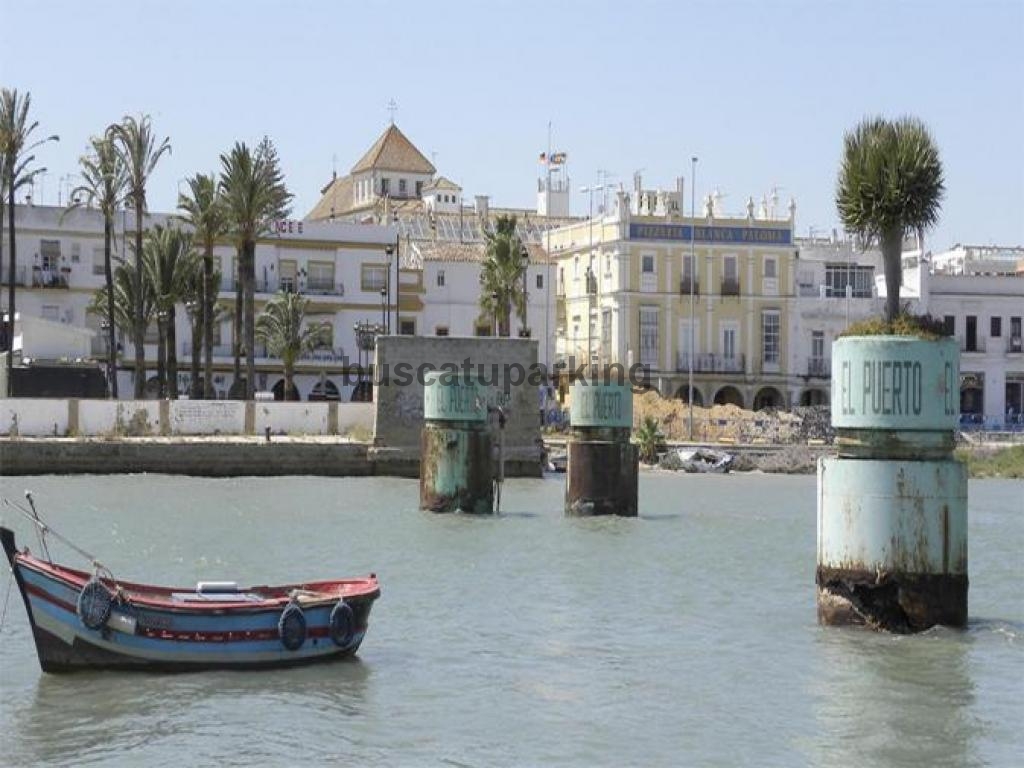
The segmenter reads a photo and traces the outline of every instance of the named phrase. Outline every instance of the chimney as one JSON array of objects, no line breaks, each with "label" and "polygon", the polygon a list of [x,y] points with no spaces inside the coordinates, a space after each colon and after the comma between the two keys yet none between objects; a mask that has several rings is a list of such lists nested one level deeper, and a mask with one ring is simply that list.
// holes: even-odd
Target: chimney
[{"label": "chimney", "polygon": [[485,195],[475,195],[475,203],[476,211],[479,217],[485,220],[489,217],[489,196]]}]

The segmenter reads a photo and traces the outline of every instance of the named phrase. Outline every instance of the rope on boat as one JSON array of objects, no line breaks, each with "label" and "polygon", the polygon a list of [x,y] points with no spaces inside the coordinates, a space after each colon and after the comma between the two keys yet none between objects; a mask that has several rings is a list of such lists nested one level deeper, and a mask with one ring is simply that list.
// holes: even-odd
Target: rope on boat
[{"label": "rope on boat", "polygon": [[4,599],[2,612],[0,612],[0,632],[2,632],[5,622],[8,603],[12,585],[15,579],[13,569],[9,567],[9,577]]},{"label": "rope on boat", "polygon": [[30,492],[26,491],[26,496],[32,508],[32,512],[21,505],[6,498],[1,499],[4,504],[18,511],[36,527],[44,552],[49,562],[53,563],[46,545],[45,536],[48,534],[87,560],[92,566],[97,576],[104,576],[113,583],[118,593],[121,593],[121,588],[112,572],[93,555],[80,547],[42,521],[36,512],[34,503]]}]

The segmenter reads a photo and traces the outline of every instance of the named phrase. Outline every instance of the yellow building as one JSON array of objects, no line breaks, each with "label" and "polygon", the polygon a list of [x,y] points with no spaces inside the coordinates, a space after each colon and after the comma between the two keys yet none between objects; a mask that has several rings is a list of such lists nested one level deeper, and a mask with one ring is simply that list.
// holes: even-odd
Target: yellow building
[{"label": "yellow building", "polygon": [[682,191],[660,192],[641,190],[639,181],[632,197],[620,190],[608,215],[550,231],[545,240],[548,251],[557,264],[556,358],[564,362],[563,377],[589,360],[596,365],[644,366],[650,385],[664,395],[688,399],[688,376],[692,366],[695,404],[730,403],[749,408],[790,405],[800,382],[790,375],[786,339],[795,270],[794,204],[785,217],[774,216],[765,203],[755,215],[753,200],[747,203],[747,217],[726,217],[719,212],[716,199],[707,199],[698,218],[680,216]]}]

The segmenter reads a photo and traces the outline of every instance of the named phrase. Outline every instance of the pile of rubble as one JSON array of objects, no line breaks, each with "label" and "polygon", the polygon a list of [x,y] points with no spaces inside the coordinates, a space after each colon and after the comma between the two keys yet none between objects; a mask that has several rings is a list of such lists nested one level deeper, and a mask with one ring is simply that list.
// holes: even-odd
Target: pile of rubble
[{"label": "pile of rubble", "polygon": [[[828,407],[803,407],[788,411],[772,409],[754,412],[731,405],[715,405],[709,408],[694,406],[693,411],[693,439],[701,442],[791,444],[806,444],[808,440],[824,440],[831,443],[832,432]],[[667,441],[684,441],[689,439],[689,406],[678,399],[665,399],[654,391],[634,396],[634,428],[650,415],[657,420]]]}]

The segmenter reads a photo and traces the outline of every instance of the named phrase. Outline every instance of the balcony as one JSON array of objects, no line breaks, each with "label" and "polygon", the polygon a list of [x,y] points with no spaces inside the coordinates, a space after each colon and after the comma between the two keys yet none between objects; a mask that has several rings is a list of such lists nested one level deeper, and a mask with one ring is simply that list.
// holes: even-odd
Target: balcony
[{"label": "balcony", "polygon": [[33,266],[32,275],[32,287],[37,288],[51,288],[66,289],[69,287],[68,282],[68,275],[71,268],[53,269],[44,269]]},{"label": "balcony", "polygon": [[830,360],[822,357],[812,357],[808,359],[808,377],[826,378],[830,377]]},{"label": "balcony", "polygon": [[740,281],[737,279],[723,278],[721,282],[721,296],[740,296]]},{"label": "balcony", "polygon": [[[26,269],[23,265],[22,267],[16,267],[14,281],[14,286],[26,286]],[[0,284],[7,285],[10,283],[9,276],[9,265],[5,263],[0,266]]]},{"label": "balcony", "polygon": [[[296,291],[308,295],[332,295],[343,296],[345,292],[344,283],[336,283],[332,280],[311,278],[305,281],[298,281],[287,278],[282,279],[274,278],[263,279],[258,277],[255,281],[254,288],[254,293],[273,294],[279,291],[292,292]],[[220,287],[220,292],[232,292],[236,290],[237,281],[233,275],[224,275],[221,280]],[[374,292],[380,291],[378,286]]]},{"label": "balcony", "polygon": [[680,294],[684,296],[690,295],[691,291],[694,296],[700,296],[700,285],[699,280],[693,280],[688,276],[684,276],[680,281]]},{"label": "balcony", "polygon": [[[698,373],[743,373],[745,369],[743,355],[735,355],[729,356],[711,353],[699,353],[693,356],[693,372]],[[690,368],[690,357],[687,353],[681,352],[677,354],[677,372],[687,372]]]},{"label": "balcony", "polygon": [[978,337],[973,340],[965,339],[959,339],[959,348],[962,353],[984,353],[986,350],[986,338]]},{"label": "balcony", "polygon": [[1007,337],[1006,353],[1017,354],[1024,352],[1024,345],[1020,336],[1013,337]]}]

